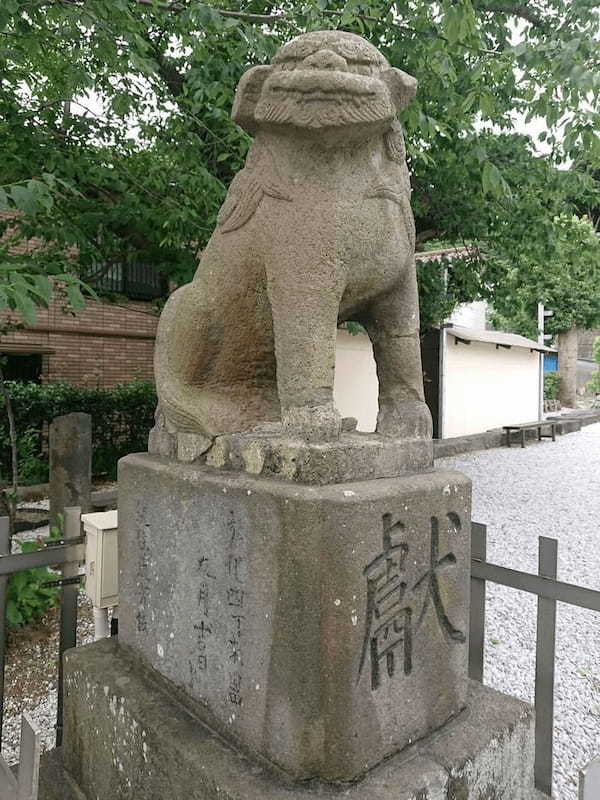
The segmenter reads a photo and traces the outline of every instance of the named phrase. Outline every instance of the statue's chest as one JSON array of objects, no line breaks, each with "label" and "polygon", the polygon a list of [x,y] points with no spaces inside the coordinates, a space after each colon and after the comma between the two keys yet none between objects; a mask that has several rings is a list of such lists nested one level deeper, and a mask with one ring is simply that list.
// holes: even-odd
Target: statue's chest
[{"label": "statue's chest", "polygon": [[381,291],[397,282],[410,259],[414,248],[410,230],[412,223],[409,205],[403,206],[401,197],[372,196],[377,190],[356,186],[345,195],[331,191],[298,192],[288,200],[267,198],[263,209],[264,215],[257,222],[257,230],[268,231],[269,250],[277,259],[294,260],[294,272],[310,280],[317,272],[356,298],[368,296],[374,286]]},{"label": "statue's chest", "polygon": [[407,254],[414,250],[411,231],[412,217],[408,203],[404,203],[399,195],[393,197],[380,195],[374,196],[377,188],[355,187],[353,192],[344,196],[324,193],[320,196],[314,196],[311,201],[302,200],[289,206],[297,205],[293,212],[298,225],[306,227],[316,239],[320,240],[325,249],[348,273],[348,277],[378,272],[386,276],[390,269],[397,268],[398,260],[404,261]]}]

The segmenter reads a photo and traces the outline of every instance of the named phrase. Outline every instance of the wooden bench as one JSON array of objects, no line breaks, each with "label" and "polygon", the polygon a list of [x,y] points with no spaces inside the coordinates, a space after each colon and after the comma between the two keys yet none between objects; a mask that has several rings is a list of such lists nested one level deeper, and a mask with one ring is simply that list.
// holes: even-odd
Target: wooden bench
[{"label": "wooden bench", "polygon": [[[520,432],[521,447],[525,448],[525,431],[529,429],[537,429],[538,433],[538,440],[545,438],[552,438],[552,441],[556,441],[556,420],[543,420],[535,422],[523,423],[502,426],[506,436],[506,443],[509,448],[511,445],[511,434],[514,432]],[[545,427],[550,427],[551,431],[550,433],[543,434],[541,429]]]}]

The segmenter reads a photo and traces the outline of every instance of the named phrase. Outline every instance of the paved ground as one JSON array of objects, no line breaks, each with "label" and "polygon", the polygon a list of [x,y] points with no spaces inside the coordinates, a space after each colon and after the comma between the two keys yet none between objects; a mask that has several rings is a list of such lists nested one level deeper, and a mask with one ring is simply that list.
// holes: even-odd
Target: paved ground
[{"label": "paved ground", "polygon": [[[545,535],[559,540],[558,578],[600,591],[600,423],[560,438],[555,444],[548,440],[521,448],[499,449],[439,460],[438,467],[460,469],[473,479],[473,520],[488,525],[488,561],[531,572],[537,572],[538,535]],[[555,696],[555,753],[554,796],[559,800],[577,800],[577,770],[600,752],[600,615],[559,603],[557,631],[557,666]],[[529,701],[533,701],[536,621],[535,597],[506,588],[489,584],[486,646],[485,683]]]}]

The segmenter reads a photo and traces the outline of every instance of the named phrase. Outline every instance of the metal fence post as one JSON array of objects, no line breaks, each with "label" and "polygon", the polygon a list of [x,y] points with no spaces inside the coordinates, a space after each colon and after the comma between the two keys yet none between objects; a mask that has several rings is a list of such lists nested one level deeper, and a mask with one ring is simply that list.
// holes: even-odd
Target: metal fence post
[{"label": "metal fence post", "polygon": [[[485,614],[486,592],[486,581],[483,579],[471,577],[470,586],[470,621],[469,644],[469,678],[483,683],[484,655]],[[485,562],[487,553],[487,529],[485,525],[473,522],[471,527],[472,533],[471,543],[472,559]]]},{"label": "metal fence post", "polygon": [[[555,652],[556,600],[539,596],[537,603],[536,670],[535,679],[535,700],[536,720],[535,743],[535,784],[537,789],[550,796],[552,792],[553,740]],[[539,537],[539,560],[538,573],[542,578],[557,579],[557,558],[558,544],[556,540],[545,537]]]},{"label": "metal fence post", "polygon": [[[0,576],[0,752],[2,748],[2,740],[4,708],[5,655],[6,637],[7,633],[6,626],[6,618],[7,584],[10,576]],[[9,554],[10,548],[10,532],[9,517],[0,517],[0,556]]]},{"label": "metal fence post", "polygon": [[[76,646],[77,616],[78,584],[63,585],[61,603],[58,678],[57,714],[56,729],[56,744],[58,748],[62,744],[63,724],[63,702],[64,698],[63,675],[63,655],[66,650]],[[81,507],[70,507],[64,509],[64,536],[67,540],[79,537],[81,533]],[[71,562],[63,565],[61,569],[61,579],[68,579],[78,575],[79,567],[77,562]]]}]

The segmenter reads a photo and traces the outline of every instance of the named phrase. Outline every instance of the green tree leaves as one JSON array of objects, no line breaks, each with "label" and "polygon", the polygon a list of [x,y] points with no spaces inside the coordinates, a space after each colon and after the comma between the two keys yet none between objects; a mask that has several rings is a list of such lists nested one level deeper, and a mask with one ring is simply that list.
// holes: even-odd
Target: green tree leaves
[{"label": "green tree leaves", "polygon": [[[232,176],[242,167],[250,138],[229,119],[236,84],[247,66],[268,61],[281,42],[308,29],[340,27],[366,36],[383,51],[390,62],[419,78],[418,98],[402,113],[414,189],[413,198],[420,243],[433,236],[451,242],[474,241],[485,256],[468,266],[474,277],[462,287],[503,290],[502,274],[522,249],[520,237],[545,240],[552,228],[559,180],[550,172],[541,180],[541,167],[520,143],[511,159],[505,134],[514,127],[515,112],[545,119],[553,160],[559,162],[585,151],[589,165],[600,165],[598,98],[600,92],[599,9],[587,0],[541,0],[534,5],[490,0],[415,0],[348,2],[309,0],[302,5],[254,0],[241,11],[225,3],[192,1],[137,3],[132,0],[83,0],[77,3],[57,3],[46,0],[5,0],[0,11],[0,133],[3,143],[0,208],[20,209],[20,238],[38,236],[51,244],[44,260],[46,274],[69,274],[75,264],[65,262],[64,253],[75,247],[81,273],[129,260],[152,263],[179,281],[190,279],[196,266],[196,252],[206,244]],[[503,132],[499,138],[482,131],[482,126]],[[80,302],[74,281],[71,302]],[[32,311],[24,300],[21,313]]]},{"label": "green tree leaves", "polygon": [[572,214],[562,213],[551,220],[545,248],[524,247],[519,257],[523,266],[518,270],[506,270],[503,292],[497,295],[495,303],[498,310],[514,329],[531,336],[537,303],[541,302],[555,313],[546,322],[547,332],[558,333],[574,327],[589,328],[600,325],[600,240],[589,220]]}]

